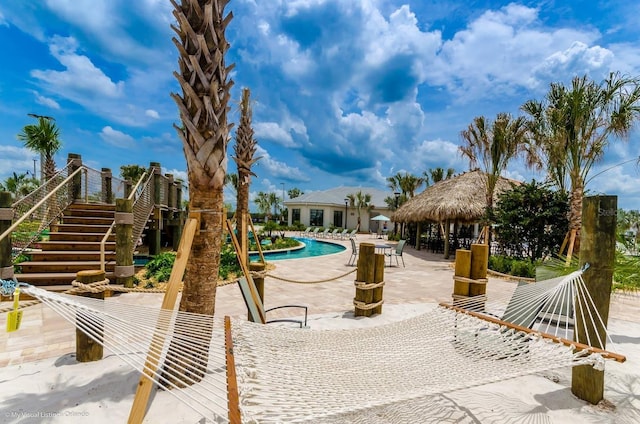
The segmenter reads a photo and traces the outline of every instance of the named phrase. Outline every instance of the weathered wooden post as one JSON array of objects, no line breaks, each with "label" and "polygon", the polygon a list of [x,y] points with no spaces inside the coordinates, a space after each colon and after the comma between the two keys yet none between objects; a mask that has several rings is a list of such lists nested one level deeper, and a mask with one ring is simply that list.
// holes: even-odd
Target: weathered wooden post
[{"label": "weathered wooden post", "polygon": [[121,284],[128,288],[134,287],[133,283],[135,271],[133,259],[134,242],[133,237],[133,226],[134,222],[133,207],[133,201],[129,199],[116,199],[115,220],[116,228],[116,265],[114,271],[114,275],[116,279],[116,284]]},{"label": "weathered wooden post", "polygon": [[449,259],[450,255],[450,246],[449,242],[450,232],[450,220],[446,219],[445,223],[444,240],[444,257],[445,259]]},{"label": "weathered wooden post", "polygon": [[[82,174],[81,172],[76,175],[72,178],[71,201],[74,202],[82,199]],[[72,153],[68,153],[68,163],[70,164],[69,173],[71,174],[75,171],[82,166],[82,162],[81,155]]]},{"label": "weathered wooden post", "polygon": [[[102,338],[104,329],[102,322],[89,318],[82,311],[82,309],[78,309],[76,317],[78,321],[78,325],[76,329],[76,358],[78,362],[89,362],[99,360],[103,358],[103,346],[95,340],[80,330],[82,326],[89,326],[98,338]],[[76,279],[79,283],[88,284],[106,280],[104,271],[96,270],[87,270],[77,272]],[[78,294],[81,296],[104,300],[105,294],[104,290],[96,293],[90,292],[85,292]]]},{"label": "weathered wooden post", "polygon": [[466,307],[466,300],[469,296],[469,290],[471,270],[471,256],[472,254],[470,250],[458,249],[456,252],[455,260],[454,283],[454,287],[452,297],[454,306],[462,307]]},{"label": "weathered wooden post", "polygon": [[102,198],[102,202],[108,204],[113,204],[112,176],[112,172],[110,168],[101,168],[101,184]]},{"label": "weathered wooden post", "polygon": [[[249,262],[249,269],[252,274],[252,277],[259,296],[263,304],[265,299],[264,294],[264,272],[266,268],[266,264],[259,262]],[[251,321],[252,319],[250,311],[248,315],[248,320]]]},{"label": "weathered wooden post", "polygon": [[[582,225],[580,239],[580,265],[589,264],[589,269],[582,275],[587,289],[591,296],[598,313],[606,327],[608,320],[615,254],[615,238],[617,218],[617,196],[595,196],[583,198]],[[599,371],[588,365],[583,365],[572,368],[572,394],[595,405],[602,400],[604,395],[604,371]],[[593,347],[605,349],[606,339],[604,328],[593,329],[588,318],[589,311],[584,311],[580,308],[575,308],[575,333],[582,335],[588,334]],[[587,321],[587,328],[583,325]]]},{"label": "weathered wooden post", "polygon": [[157,162],[150,162],[150,167],[153,171],[153,181],[152,185],[153,189],[153,194],[152,198],[155,203],[152,214],[152,221],[149,226],[148,236],[149,250],[149,255],[158,255],[161,251],[161,241],[162,219],[162,215],[160,206],[162,197],[162,185],[161,164]]},{"label": "weathered wooden post", "polygon": [[[11,252],[11,233],[0,241],[0,279],[8,280],[14,277]],[[13,218],[12,199],[11,192],[0,192],[0,235],[7,231],[11,227]]]},{"label": "weathered wooden post", "polygon": [[[472,281],[469,286],[469,296],[473,297],[480,296],[486,296],[487,275],[488,269],[489,245],[485,244],[471,244],[471,264],[470,277]],[[485,307],[485,302],[476,302],[474,305],[474,310],[480,311],[484,311]]]},{"label": "weathered wooden post", "polygon": [[[361,243],[359,249],[359,255],[355,285],[356,289],[354,301],[355,310],[353,315],[369,317],[375,313],[381,313],[381,308],[383,301],[383,293],[382,288],[384,284],[384,255],[375,253],[375,245],[368,243]],[[376,288],[381,290],[376,292]]]}]

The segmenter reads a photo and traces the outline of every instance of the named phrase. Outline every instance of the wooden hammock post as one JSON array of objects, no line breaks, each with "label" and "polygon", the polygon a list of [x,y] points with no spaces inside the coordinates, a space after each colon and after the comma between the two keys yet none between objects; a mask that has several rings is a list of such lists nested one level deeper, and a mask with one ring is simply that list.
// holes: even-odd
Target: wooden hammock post
[{"label": "wooden hammock post", "polygon": [[[589,264],[589,268],[583,275],[583,279],[599,315],[606,326],[608,320],[615,254],[616,239],[615,235],[617,219],[617,196],[594,196],[583,199],[582,226],[580,238],[580,265]],[[604,371],[597,370],[590,366],[580,366],[572,368],[572,393],[582,399],[595,405],[603,399],[604,391]],[[594,329],[589,325],[585,328],[585,321],[589,323],[588,311],[584,311],[580,308],[576,308],[575,315],[576,331],[581,337],[588,336],[592,346],[601,349],[605,349],[606,337],[604,328]]]},{"label": "wooden hammock post", "polygon": [[[76,360],[79,362],[90,362],[99,360],[103,358],[103,346],[92,338],[83,332],[80,328],[76,327]],[[77,281],[84,284],[89,284],[105,280],[105,272],[100,270],[86,270],[77,272],[76,277]],[[104,300],[105,296],[105,291],[101,291],[96,293],[89,292],[79,293],[80,296]],[[93,329],[99,337],[103,336],[103,323],[92,320],[91,322]],[[80,322],[88,323],[87,318],[82,312],[80,308],[76,314],[76,319]]]},{"label": "wooden hammock post", "polygon": [[[187,220],[177,252],[176,259],[174,263],[162,304],[161,308],[165,310],[174,310],[177,297],[191,249],[194,238],[200,224],[200,214],[191,212],[188,220]],[[143,421],[146,411],[150,394],[154,384],[151,378],[158,368],[159,362],[159,358],[150,352],[161,350],[164,341],[161,335],[161,331],[153,334],[150,350],[145,361],[145,368],[139,381],[133,403],[128,420],[128,424],[137,424]],[[158,326],[162,325],[166,327],[168,323],[160,324],[159,322]]]},{"label": "wooden hammock post", "polygon": [[470,296],[486,295],[486,287],[488,267],[489,244],[471,244],[471,261],[470,278],[476,281],[470,284],[469,291]]},{"label": "wooden hammock post", "polygon": [[470,282],[469,282],[471,270],[471,250],[459,249],[456,252],[455,260],[454,283],[453,296],[452,294],[453,304],[455,306],[465,307],[465,300],[469,295],[469,288]]},{"label": "wooden hammock post", "polygon": [[[264,281],[265,281],[263,273],[266,268],[266,264],[259,262],[249,262],[248,267],[251,272],[255,272],[260,274],[252,274],[254,283],[262,303],[264,305],[265,296],[264,295]],[[250,311],[248,311],[248,319],[250,322],[252,318]]]},{"label": "wooden hammock post", "polygon": [[162,183],[161,164],[158,162],[150,162],[149,167],[153,169],[153,181],[151,185],[153,194],[152,198],[154,202],[154,206],[152,214],[150,218],[148,234],[149,254],[154,256],[161,253],[162,214],[160,206],[162,202]]},{"label": "wooden hammock post", "polygon": [[114,271],[116,279],[115,283],[120,284],[128,288],[133,288],[135,271],[133,259],[134,244],[133,235],[134,214],[133,213],[133,200],[129,199],[116,199],[115,213],[114,218],[115,223],[116,245],[116,265]]},{"label": "wooden hammock post", "polygon": [[[361,243],[359,249],[359,256],[357,266],[357,271],[355,285],[356,289],[354,301],[355,310],[353,315],[369,317],[375,313],[381,313],[381,309],[382,297],[383,297],[382,286],[376,287],[371,287],[377,283],[382,283],[384,279],[384,255],[375,253],[375,245],[370,243]],[[380,305],[372,306],[376,303],[380,303]],[[377,288],[381,289],[374,293]],[[378,309],[380,312],[375,312]]]},{"label": "wooden hammock post", "polygon": [[450,221],[451,220],[447,219],[445,224],[444,239],[444,257],[445,259],[449,259],[450,253],[450,245],[449,241],[450,235]]}]

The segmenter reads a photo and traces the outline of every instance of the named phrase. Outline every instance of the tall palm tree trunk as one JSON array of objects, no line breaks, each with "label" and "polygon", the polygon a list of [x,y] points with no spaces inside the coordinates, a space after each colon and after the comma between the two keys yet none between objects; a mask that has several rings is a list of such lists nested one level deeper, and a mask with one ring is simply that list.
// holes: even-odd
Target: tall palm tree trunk
[{"label": "tall palm tree trunk", "polygon": [[[172,39],[180,54],[179,61],[180,73],[173,72],[182,90],[181,94],[171,94],[179,110],[182,126],[175,126],[182,141],[187,164],[190,196],[189,211],[199,216],[200,222],[199,231],[194,238],[190,258],[187,264],[180,306],[181,311],[213,315],[215,310],[215,301],[223,233],[223,191],[227,166],[227,147],[231,125],[227,124],[228,103],[233,82],[226,80],[233,66],[226,67],[224,57],[229,47],[225,37],[225,29],[232,17],[231,13],[224,17],[224,8],[229,0],[183,0],[179,6],[175,0],[171,0],[178,26],[172,26],[179,39]],[[207,359],[208,337],[204,333],[201,345],[183,349],[191,350],[192,354],[183,359],[188,365],[184,373],[190,373],[196,382],[202,377]],[[171,372],[166,369],[165,378],[171,379]],[[174,340],[172,347],[177,348],[180,342]],[[170,355],[177,352],[170,347]],[[179,323],[178,328],[189,323]]]},{"label": "tall palm tree trunk", "polygon": [[578,252],[580,247],[580,237],[582,218],[582,206],[584,195],[584,186],[582,181],[574,181],[572,185],[572,189],[570,201],[569,218],[569,231],[575,231],[575,239],[573,247],[573,252]]}]

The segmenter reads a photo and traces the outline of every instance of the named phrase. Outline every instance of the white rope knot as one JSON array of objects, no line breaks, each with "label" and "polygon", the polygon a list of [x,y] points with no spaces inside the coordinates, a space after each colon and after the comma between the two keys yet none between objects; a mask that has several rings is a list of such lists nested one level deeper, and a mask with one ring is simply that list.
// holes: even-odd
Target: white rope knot
[{"label": "white rope knot", "polygon": [[108,289],[109,284],[110,280],[106,278],[103,280],[87,284],[73,280],[71,284],[73,286],[83,290],[87,292],[95,293],[99,293],[104,291]]},{"label": "white rope knot", "polygon": [[377,302],[373,303],[367,303],[357,300],[354,297],[353,303],[356,308],[362,310],[370,310],[375,308],[383,304],[385,300],[381,300]]},{"label": "white rope knot", "polygon": [[354,284],[357,289],[366,290],[370,290],[381,287],[385,285],[385,282],[383,281],[376,283],[370,283],[359,281],[355,281]]}]

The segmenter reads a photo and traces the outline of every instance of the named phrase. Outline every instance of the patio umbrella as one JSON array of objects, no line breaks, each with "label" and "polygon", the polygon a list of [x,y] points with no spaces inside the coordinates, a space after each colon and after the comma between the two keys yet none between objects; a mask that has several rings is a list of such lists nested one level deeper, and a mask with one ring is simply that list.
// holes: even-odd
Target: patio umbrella
[{"label": "patio umbrella", "polygon": [[378,215],[370,219],[373,221],[388,221],[392,220],[390,218],[383,215]]}]

